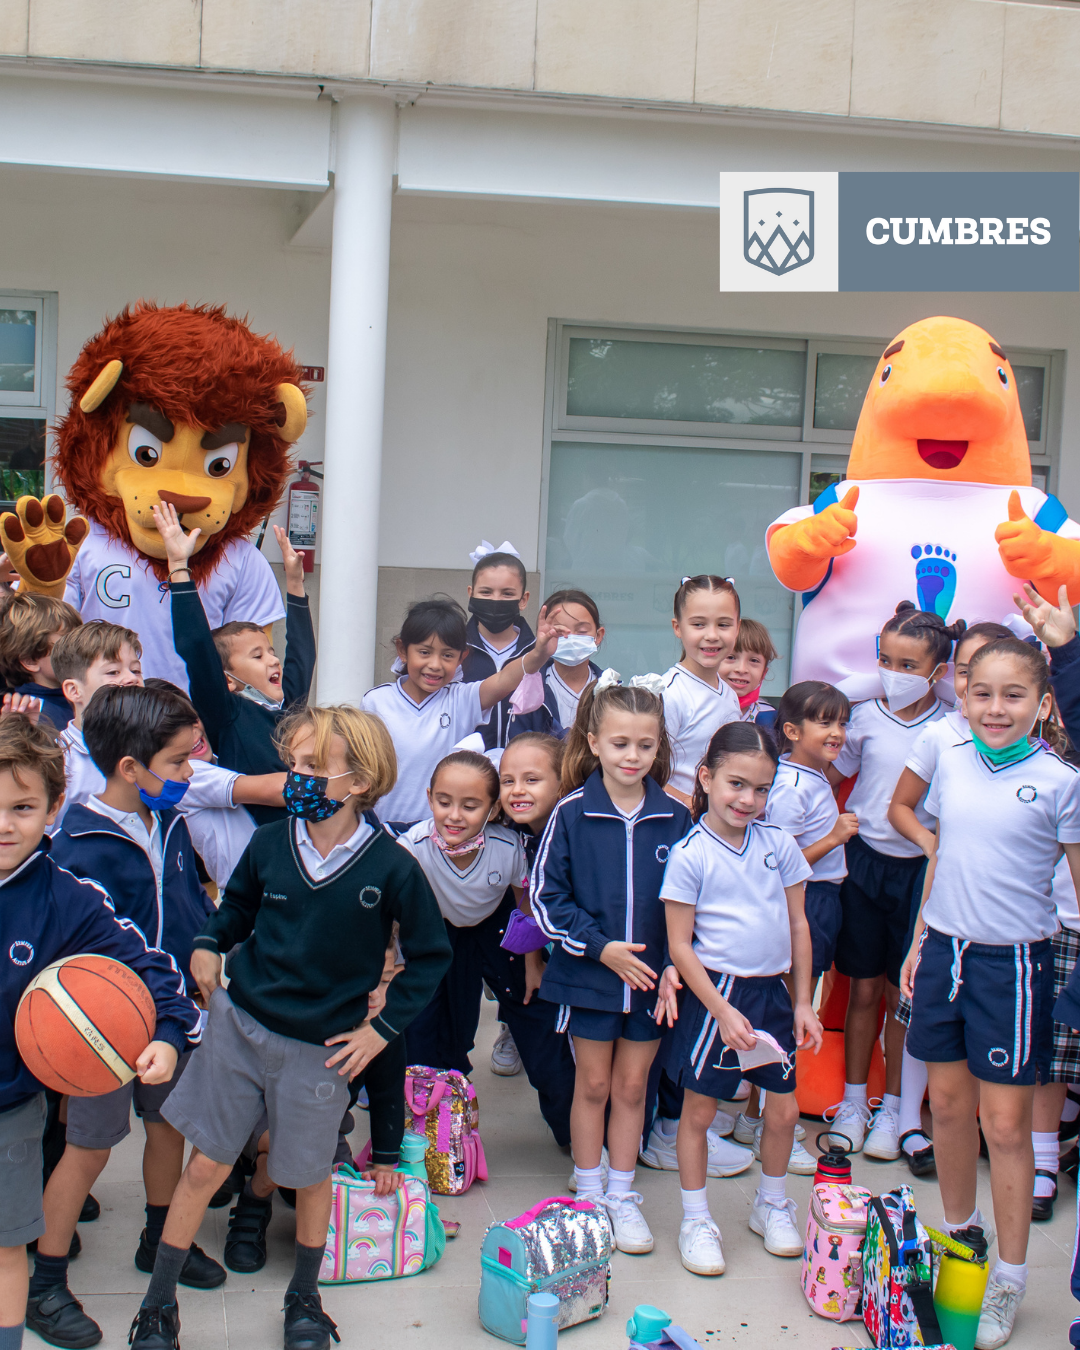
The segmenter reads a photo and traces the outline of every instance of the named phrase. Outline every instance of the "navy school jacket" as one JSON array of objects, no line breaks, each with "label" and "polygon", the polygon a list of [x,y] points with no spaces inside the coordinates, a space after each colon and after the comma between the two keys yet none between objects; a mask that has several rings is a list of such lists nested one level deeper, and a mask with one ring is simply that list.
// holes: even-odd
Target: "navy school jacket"
[{"label": "navy school jacket", "polygon": [[635,954],[660,976],[666,957],[666,924],[660,889],[670,848],[692,828],[689,810],[647,777],[641,812],[629,823],[613,806],[598,768],[578,790],[558,802],[543,835],[530,883],[530,897],[536,922],[556,945],[542,980],[540,996],[555,1003],[608,1011],[635,1011],[655,1006],[656,992],[634,990],[598,959],[609,940],[646,943],[646,950]]},{"label": "navy school jacket", "polygon": [[37,852],[0,883],[0,1112],[11,1109],[43,1089],[23,1063],[15,1046],[14,1023],[18,1002],[29,983],[49,964],[66,956],[92,952],[111,957],[132,968],[148,986],[157,1008],[156,1039],[168,1042],[180,1052],[199,1040],[199,1011],[184,992],[184,981],[173,957],[148,946],[140,929],[131,920],[118,918],[108,894],[97,884],[79,880],[49,857],[51,840],[45,836]]},{"label": "navy school jacket", "polygon": [[193,846],[183,817],[173,808],[154,813],[160,820],[163,850],[163,872],[160,892],[148,855],[115,821],[83,804],[76,804],[65,814],[61,828],[52,839],[52,859],[78,877],[98,882],[109,894],[118,915],[137,924],[148,942],[172,956],[184,975],[188,992],[194,994],[198,988],[189,971],[193,939],[216,909],[199,880]]},{"label": "navy school jacket", "polygon": [[[471,615],[467,627],[467,650],[462,662],[462,680],[468,683],[479,682],[498,672],[496,665],[479,636],[477,616]],[[480,723],[475,729],[483,738],[486,750],[505,747],[511,718],[509,696],[493,709],[487,722]],[[526,654],[535,644],[535,635],[521,614],[515,621],[519,634],[503,665]],[[531,729],[544,730],[548,728],[520,725],[518,731]]]}]

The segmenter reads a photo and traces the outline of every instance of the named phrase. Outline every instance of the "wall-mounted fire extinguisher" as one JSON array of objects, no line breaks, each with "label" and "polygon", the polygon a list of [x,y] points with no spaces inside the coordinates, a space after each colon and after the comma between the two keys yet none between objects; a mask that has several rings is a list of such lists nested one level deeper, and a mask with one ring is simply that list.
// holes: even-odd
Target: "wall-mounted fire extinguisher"
[{"label": "wall-mounted fire extinguisher", "polygon": [[312,463],[322,463],[322,461],[311,462],[300,460],[298,466],[301,477],[289,487],[287,505],[288,533],[290,542],[297,551],[303,550],[303,566],[305,574],[313,571],[318,523],[319,501],[319,488],[314,479],[323,480],[324,475],[312,468]]}]

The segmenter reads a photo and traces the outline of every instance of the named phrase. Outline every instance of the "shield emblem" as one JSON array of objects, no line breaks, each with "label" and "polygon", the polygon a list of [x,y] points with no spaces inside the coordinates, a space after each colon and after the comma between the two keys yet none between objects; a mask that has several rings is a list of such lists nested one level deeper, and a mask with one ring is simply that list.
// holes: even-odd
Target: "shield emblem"
[{"label": "shield emblem", "polygon": [[744,196],[744,258],[752,264],[776,276],[785,275],[811,261],[814,256],[814,192],[809,190],[775,188],[745,191]]}]

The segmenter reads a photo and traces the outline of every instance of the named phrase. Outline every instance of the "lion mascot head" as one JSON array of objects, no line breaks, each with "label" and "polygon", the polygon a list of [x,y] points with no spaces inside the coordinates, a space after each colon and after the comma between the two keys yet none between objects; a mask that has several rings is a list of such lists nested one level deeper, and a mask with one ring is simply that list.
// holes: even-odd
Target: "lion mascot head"
[{"label": "lion mascot head", "polygon": [[54,471],[73,507],[145,556],[161,579],[165,579],[165,550],[150,509],[161,501],[173,503],[185,528],[202,530],[192,564],[193,579],[198,582],[211,574],[230,541],[248,535],[278,504],[290,471],[290,447],[306,429],[307,411],[300,366],[272,338],[258,335],[221,307],[178,305],[164,308],[142,300],[113,318],[84,346],[67,379],[72,411],[58,424]]}]

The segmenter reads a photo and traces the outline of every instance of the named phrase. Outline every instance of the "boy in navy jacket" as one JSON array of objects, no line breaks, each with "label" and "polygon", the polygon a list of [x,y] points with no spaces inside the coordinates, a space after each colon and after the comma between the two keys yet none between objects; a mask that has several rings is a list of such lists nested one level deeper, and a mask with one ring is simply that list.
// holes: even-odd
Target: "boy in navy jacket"
[{"label": "boy in navy jacket", "polygon": [[[93,695],[82,724],[88,753],[105,777],[105,790],[68,810],[51,846],[53,859],[77,876],[98,882],[110,894],[117,914],[138,926],[146,940],[165,951],[185,974],[189,969],[194,937],[214,909],[198,879],[195,857],[184,819],[174,808],[193,772],[188,757],[195,743],[197,714],[183,695],[158,688],[107,686]],[[146,1131],[143,1166],[146,1189],[146,1224],[135,1258],[136,1268],[150,1272],[168,1207],[183,1166],[184,1138],[161,1117],[161,1106],[186,1066],[185,1054],[166,1084],[131,1084],[102,1096],[69,1100],[65,1152],[45,1188],[46,1233],[39,1241],[27,1323],[55,1345],[87,1345],[97,1326],[70,1302],[56,1303],[56,1291],[65,1287],[68,1250],[83,1202],[114,1148],[128,1135],[132,1099]],[[181,1277],[191,1287],[212,1288],[225,1282],[225,1270],[193,1244]],[[186,974],[188,992],[197,995],[197,983]]]},{"label": "boy in navy jacket", "polygon": [[[33,725],[23,716],[11,716],[0,722],[0,1155],[4,1160],[0,1200],[0,1337],[0,1345],[18,1346],[28,1287],[25,1244],[43,1235],[41,1138],[45,1119],[45,1092],[18,1055],[14,1034],[15,1011],[26,987],[46,966],[66,956],[94,952],[119,960],[137,972],[150,989],[157,1011],[155,1039],[137,1060],[141,1087],[168,1082],[181,1052],[199,1038],[199,1011],[185,994],[183,981],[172,957],[147,945],[137,925],[116,916],[108,895],[97,885],[77,879],[53,861],[45,830],[57,813],[64,789],[64,755],[50,731]],[[67,1310],[83,1318],[80,1305],[62,1284],[34,1302],[56,1321]]]},{"label": "boy in navy jacket", "polygon": [[[317,650],[303,578],[303,555],[292,548],[286,530],[274,527],[283,560],[286,580],[286,654],[284,663],[277,657],[265,631],[256,624],[237,621],[211,631],[188,565],[200,531],[183,532],[175,508],[168,503],[153,507],[155,522],[167,548],[174,642],[187,667],[191,697],[220,766],[253,776],[278,773],[286,770],[273,741],[278,724],[287,712],[306,703],[314,671]],[[246,807],[259,826],[287,818],[283,803],[274,807],[249,802]]]}]

